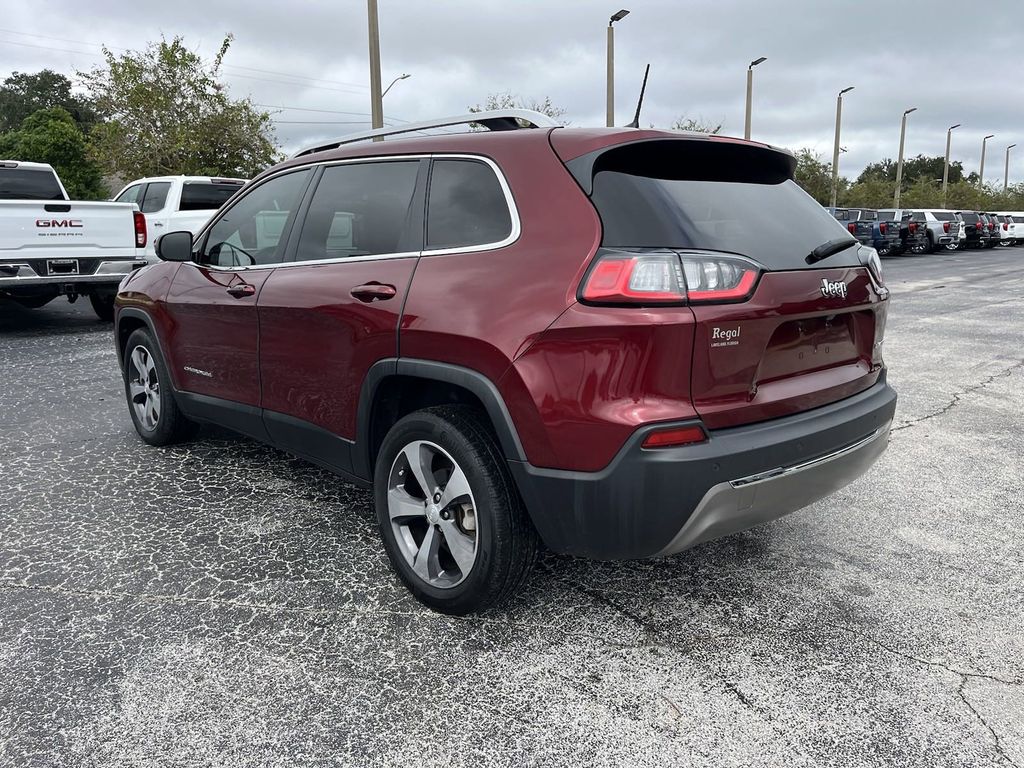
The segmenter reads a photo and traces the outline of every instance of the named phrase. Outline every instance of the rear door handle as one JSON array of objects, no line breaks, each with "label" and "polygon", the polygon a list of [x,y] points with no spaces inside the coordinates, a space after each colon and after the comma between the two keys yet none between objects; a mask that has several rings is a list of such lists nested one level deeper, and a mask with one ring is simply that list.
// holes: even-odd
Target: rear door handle
[{"label": "rear door handle", "polygon": [[239,283],[226,288],[227,293],[237,298],[240,298],[254,295],[256,291],[255,287],[249,284],[243,283]]},{"label": "rear door handle", "polygon": [[351,289],[350,294],[355,298],[365,303],[393,298],[397,292],[395,286],[375,282],[371,282]]}]

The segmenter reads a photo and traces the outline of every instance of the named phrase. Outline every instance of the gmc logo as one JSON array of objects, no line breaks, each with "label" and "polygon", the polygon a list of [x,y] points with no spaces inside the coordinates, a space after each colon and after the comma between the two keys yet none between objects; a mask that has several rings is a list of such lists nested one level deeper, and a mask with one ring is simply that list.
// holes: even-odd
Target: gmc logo
[{"label": "gmc logo", "polygon": [[83,224],[81,220],[70,219],[64,220],[51,220],[37,219],[35,223],[37,228],[82,228]]}]

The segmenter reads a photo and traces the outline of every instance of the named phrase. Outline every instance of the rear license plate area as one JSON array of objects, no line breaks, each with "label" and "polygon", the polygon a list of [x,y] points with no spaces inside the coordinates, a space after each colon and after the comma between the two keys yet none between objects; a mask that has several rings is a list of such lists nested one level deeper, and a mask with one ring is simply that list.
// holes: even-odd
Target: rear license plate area
[{"label": "rear license plate area", "polygon": [[78,260],[74,259],[53,259],[47,261],[47,273],[50,275],[75,275],[79,274],[79,269]]}]

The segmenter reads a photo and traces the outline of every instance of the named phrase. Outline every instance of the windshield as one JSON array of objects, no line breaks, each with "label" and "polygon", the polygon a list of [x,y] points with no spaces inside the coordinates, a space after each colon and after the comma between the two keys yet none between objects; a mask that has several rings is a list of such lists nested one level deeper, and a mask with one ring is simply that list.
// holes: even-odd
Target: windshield
[{"label": "windshield", "polygon": [[[771,164],[779,162],[764,150],[743,148],[744,154],[739,157],[734,145],[726,150],[707,141],[654,142],[639,159],[611,149],[611,160],[598,163],[594,174],[592,200],[601,217],[604,233],[602,244],[607,247],[664,247],[724,251],[748,256],[769,269],[807,269],[806,255],[831,240],[852,238],[846,228],[793,181]],[[657,156],[648,156],[652,148]]]},{"label": "windshield", "polygon": [[0,168],[0,199],[11,200],[66,200],[58,183],[55,173],[48,169],[22,168]]}]

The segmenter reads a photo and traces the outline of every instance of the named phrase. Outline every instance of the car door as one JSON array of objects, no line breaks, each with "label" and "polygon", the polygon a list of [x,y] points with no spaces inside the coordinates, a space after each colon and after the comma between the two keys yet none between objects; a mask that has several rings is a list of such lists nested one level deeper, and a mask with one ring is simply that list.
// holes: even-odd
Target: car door
[{"label": "car door", "polygon": [[356,412],[361,387],[370,367],[379,360],[397,356],[397,335],[403,304],[422,247],[424,194],[428,165],[427,159],[403,158],[343,162],[322,168],[302,222],[293,238],[296,243],[293,261],[278,268],[267,280],[258,298],[260,326],[260,375],[264,424],[273,442],[285,449],[347,472],[350,466],[350,446],[355,437]]},{"label": "car door", "polygon": [[155,243],[157,238],[166,231],[167,217],[166,209],[168,196],[172,185],[170,181],[154,181],[148,183],[136,201],[140,210],[145,216],[147,228],[147,252],[155,256]]},{"label": "car door", "polygon": [[199,241],[192,262],[183,263],[176,272],[166,298],[166,312],[170,316],[168,350],[173,377],[183,394],[184,410],[263,438],[259,417],[260,383],[257,345],[259,329],[256,307],[259,291],[283,259],[292,225],[312,173],[308,168],[276,175],[253,187],[219,215]]}]

